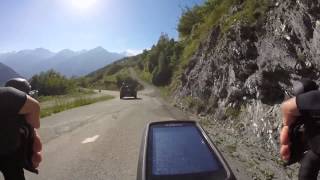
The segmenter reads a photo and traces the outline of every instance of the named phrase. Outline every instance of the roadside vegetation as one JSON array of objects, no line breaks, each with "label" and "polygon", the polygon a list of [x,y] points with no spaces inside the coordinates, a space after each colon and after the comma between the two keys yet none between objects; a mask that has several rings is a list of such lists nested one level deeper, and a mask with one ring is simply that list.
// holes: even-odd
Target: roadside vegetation
[{"label": "roadside vegetation", "polygon": [[41,109],[41,115],[40,113],[41,118],[70,109],[86,105],[92,104],[97,102],[109,100],[115,97],[107,95],[106,95],[102,96],[94,97],[77,97],[70,100],[63,97],[56,97],[48,106]]},{"label": "roadside vegetation", "polygon": [[67,94],[61,95],[54,95],[44,96],[40,96],[36,97],[39,102],[45,102],[52,101],[59,98],[60,99],[68,99],[80,97],[87,96],[89,96],[97,94],[93,89],[87,89],[79,87],[77,90],[78,91],[74,91]]},{"label": "roadside vegetation", "polygon": [[36,75],[31,78],[30,83],[33,90],[37,90],[37,95],[35,98],[40,102],[41,108],[41,112],[40,116],[43,117],[49,116],[55,113],[61,112],[69,109],[94,103],[96,102],[108,100],[113,98],[113,96],[102,94],[97,93],[93,89],[80,87],[83,82],[82,78],[68,78],[53,70],[49,70]]},{"label": "roadside vegetation", "polygon": [[49,70],[36,75],[35,75],[31,78],[30,83],[32,87],[32,89],[37,90],[39,96],[45,96],[64,95],[69,94],[74,92],[77,91],[77,86],[76,79],[69,79],[57,72],[53,70]]}]

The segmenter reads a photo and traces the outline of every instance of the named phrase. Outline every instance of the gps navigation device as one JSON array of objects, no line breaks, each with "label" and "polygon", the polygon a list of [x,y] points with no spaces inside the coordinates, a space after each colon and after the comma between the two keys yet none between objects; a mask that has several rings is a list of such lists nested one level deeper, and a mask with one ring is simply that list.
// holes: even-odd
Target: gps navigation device
[{"label": "gps navigation device", "polygon": [[140,180],[214,180],[236,179],[220,152],[216,148],[200,125],[193,121],[165,121],[163,122],[157,122],[151,123],[147,126],[141,148],[140,157],[138,167],[138,174],[137,179]]}]

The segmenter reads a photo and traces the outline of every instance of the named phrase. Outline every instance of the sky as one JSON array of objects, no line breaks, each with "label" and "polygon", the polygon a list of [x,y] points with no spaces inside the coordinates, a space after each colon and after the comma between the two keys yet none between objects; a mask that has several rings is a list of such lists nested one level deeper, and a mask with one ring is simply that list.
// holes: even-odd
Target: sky
[{"label": "sky", "polygon": [[184,7],[191,7],[197,4],[201,4],[205,0],[0,0],[0,52],[4,52],[17,51],[25,49],[45,48],[55,52],[65,49],[77,50],[90,49],[100,46],[112,52],[121,52],[128,51],[132,53],[137,53],[144,49],[147,49],[156,43],[161,33],[167,33],[170,37],[178,39],[177,27],[178,21]]}]

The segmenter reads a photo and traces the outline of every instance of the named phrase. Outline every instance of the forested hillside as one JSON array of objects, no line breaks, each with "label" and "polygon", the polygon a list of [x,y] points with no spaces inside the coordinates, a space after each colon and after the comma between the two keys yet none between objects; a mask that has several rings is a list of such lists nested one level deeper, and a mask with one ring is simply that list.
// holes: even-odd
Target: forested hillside
[{"label": "forested hillside", "polygon": [[94,72],[93,72],[82,78],[79,78],[78,81],[79,85],[83,87],[89,88],[93,87],[97,89],[119,90],[119,89],[124,81],[125,82],[132,84],[137,85],[139,89],[142,89],[142,87],[136,80],[131,77],[129,70],[129,68],[134,67],[136,67],[139,61],[139,56],[136,57],[124,58]]}]

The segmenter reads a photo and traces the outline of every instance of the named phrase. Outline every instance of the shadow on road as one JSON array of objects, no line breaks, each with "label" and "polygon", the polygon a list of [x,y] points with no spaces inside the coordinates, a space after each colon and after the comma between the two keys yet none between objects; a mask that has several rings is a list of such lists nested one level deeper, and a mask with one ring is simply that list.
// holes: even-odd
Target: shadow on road
[{"label": "shadow on road", "polygon": [[142,100],[142,98],[123,98],[120,100]]}]

